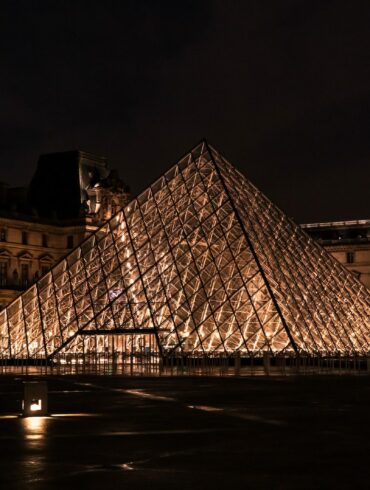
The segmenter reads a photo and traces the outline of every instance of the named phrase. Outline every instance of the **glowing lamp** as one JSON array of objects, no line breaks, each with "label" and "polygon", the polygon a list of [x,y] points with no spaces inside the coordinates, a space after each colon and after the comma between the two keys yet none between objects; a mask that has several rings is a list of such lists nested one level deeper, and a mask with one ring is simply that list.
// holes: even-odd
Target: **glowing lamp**
[{"label": "glowing lamp", "polygon": [[40,399],[34,399],[31,401],[30,410],[30,411],[34,412],[43,410],[42,409],[42,400]]},{"label": "glowing lamp", "polygon": [[44,381],[34,381],[30,382],[24,382],[24,394],[22,404],[23,412],[23,416],[27,417],[32,416],[41,416],[47,414],[47,383]]}]

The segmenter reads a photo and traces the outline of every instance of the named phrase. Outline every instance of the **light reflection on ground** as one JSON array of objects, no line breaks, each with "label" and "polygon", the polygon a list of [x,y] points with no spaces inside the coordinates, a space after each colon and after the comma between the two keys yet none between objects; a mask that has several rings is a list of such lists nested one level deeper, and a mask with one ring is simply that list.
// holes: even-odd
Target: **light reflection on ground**
[{"label": "light reflection on ground", "polygon": [[20,461],[20,473],[23,475],[24,481],[36,481],[42,479],[45,469],[45,463],[47,444],[46,432],[51,419],[50,417],[40,416],[36,416],[32,417],[22,417],[19,419],[23,434],[23,457]]},{"label": "light reflection on ground", "polygon": [[103,414],[95,413],[55,413],[54,415],[53,413],[51,418],[70,417],[99,417],[103,416]]},{"label": "light reflection on ground", "polygon": [[188,405],[188,408],[200,410],[208,412],[219,412],[225,410],[222,408],[215,407],[200,405]]},{"label": "light reflection on ground", "polygon": [[119,391],[132,395],[152,400],[167,401],[172,401],[170,402],[176,401],[176,399],[172,397],[168,397],[160,395],[156,395],[151,393],[145,392],[143,390],[135,389],[137,390],[128,389],[130,390],[125,389],[126,390],[124,390],[119,389],[114,391]]},{"label": "light reflection on ground", "polygon": [[33,435],[37,435],[44,436],[46,427],[47,426],[47,422],[51,417],[37,416],[32,417],[25,417],[20,419],[21,421],[25,436]]},{"label": "light reflection on ground", "polygon": [[[217,488],[223,486],[269,489],[277,487],[292,490],[299,488],[361,488],[368,477],[368,452],[370,429],[367,423],[370,400],[369,377],[252,378],[248,379],[196,378],[162,379],[111,377],[48,378],[50,417],[19,418],[22,390],[21,379],[0,377],[0,393],[9,393],[0,400],[0,444],[2,448],[0,462],[0,490],[34,490],[65,489],[114,490],[122,488],[149,490],[172,488],[179,490]],[[304,441],[297,451],[297,441]],[[358,470],[357,479],[353,470],[354,466]],[[84,393],[85,388],[94,393]]]}]

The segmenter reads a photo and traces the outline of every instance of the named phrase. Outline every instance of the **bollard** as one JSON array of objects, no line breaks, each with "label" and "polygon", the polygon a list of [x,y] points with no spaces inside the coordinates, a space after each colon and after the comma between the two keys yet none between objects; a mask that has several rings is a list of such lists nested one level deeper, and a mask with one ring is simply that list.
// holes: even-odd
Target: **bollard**
[{"label": "bollard", "polygon": [[23,415],[25,417],[46,415],[48,408],[47,383],[44,381],[34,381],[30,382],[24,382],[24,394],[22,403]]}]

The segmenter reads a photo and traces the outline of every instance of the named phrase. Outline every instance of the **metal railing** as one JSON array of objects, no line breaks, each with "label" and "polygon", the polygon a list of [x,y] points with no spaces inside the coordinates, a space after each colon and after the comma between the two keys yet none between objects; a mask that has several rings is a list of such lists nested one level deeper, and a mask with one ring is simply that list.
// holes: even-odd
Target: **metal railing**
[{"label": "metal railing", "polygon": [[59,354],[51,361],[45,362],[45,358],[35,359],[31,364],[28,360],[14,359],[0,359],[0,374],[16,373],[21,374],[87,374],[137,376],[265,376],[320,375],[370,375],[370,356],[288,356],[274,356],[270,355],[251,357],[228,356],[224,354],[209,356],[188,356],[174,355],[161,358],[159,354],[154,352],[142,353],[107,353],[73,354]]}]

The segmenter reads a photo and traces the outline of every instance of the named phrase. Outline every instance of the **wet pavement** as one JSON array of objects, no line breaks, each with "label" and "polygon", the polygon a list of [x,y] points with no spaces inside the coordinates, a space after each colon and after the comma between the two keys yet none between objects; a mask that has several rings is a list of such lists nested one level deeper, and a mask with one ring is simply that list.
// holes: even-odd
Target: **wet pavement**
[{"label": "wet pavement", "polygon": [[293,489],[369,487],[370,475],[370,376],[315,377],[257,377],[253,378],[169,377],[154,378],[110,376],[47,376],[49,391],[49,417],[19,418],[24,377],[13,375],[0,376],[0,489],[72,489],[76,488],[103,489],[131,488],[138,489],[203,489],[214,488]]}]

